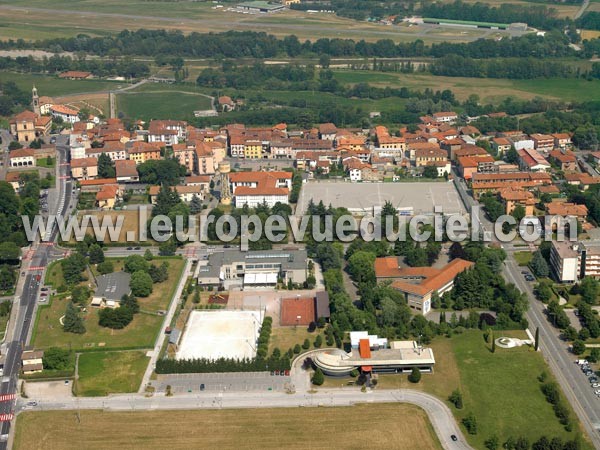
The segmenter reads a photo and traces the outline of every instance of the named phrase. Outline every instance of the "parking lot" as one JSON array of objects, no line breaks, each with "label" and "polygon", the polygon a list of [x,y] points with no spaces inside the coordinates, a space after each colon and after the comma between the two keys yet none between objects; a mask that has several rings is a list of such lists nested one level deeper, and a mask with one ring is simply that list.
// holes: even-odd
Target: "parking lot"
[{"label": "parking lot", "polygon": [[583,373],[588,379],[591,388],[596,396],[600,399],[600,380],[591,367],[588,361],[584,360],[579,360],[575,362],[580,366]]},{"label": "parking lot", "polygon": [[[286,391],[290,386],[291,376],[272,375],[268,372],[241,372],[239,373],[218,373],[196,374],[180,374],[158,375],[157,381],[152,382],[158,392],[165,393],[167,385],[171,385],[171,392],[174,394],[206,391],[213,392],[222,392],[230,390],[235,391]],[[204,389],[200,389],[202,384],[204,384]]]}]

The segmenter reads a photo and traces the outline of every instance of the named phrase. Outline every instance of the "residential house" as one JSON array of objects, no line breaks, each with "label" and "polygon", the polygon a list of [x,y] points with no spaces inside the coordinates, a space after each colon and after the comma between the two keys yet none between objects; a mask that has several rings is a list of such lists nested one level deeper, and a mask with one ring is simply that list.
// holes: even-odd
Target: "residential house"
[{"label": "residential house", "polygon": [[234,101],[228,96],[221,96],[218,98],[218,102],[220,110],[224,112],[228,112],[234,110],[236,105]]},{"label": "residential house", "polygon": [[103,147],[91,148],[86,149],[85,153],[87,157],[99,158],[101,154],[108,155],[111,159],[113,161],[123,160],[127,159],[127,150],[125,144],[119,141],[109,141],[105,142]]},{"label": "residential house", "polygon": [[556,133],[551,135],[554,139],[554,146],[555,148],[559,148],[565,150],[571,149],[573,145],[571,135],[568,133]]},{"label": "residential house", "polygon": [[519,164],[522,170],[530,171],[535,172],[544,172],[548,171],[551,167],[550,163],[535,149],[518,149],[519,160]]},{"label": "residential house", "polygon": [[16,149],[9,152],[9,163],[10,167],[22,167],[27,166],[34,167],[36,164],[35,154],[34,149],[28,148],[22,148],[20,149]]},{"label": "residential house", "polygon": [[[201,200],[205,199],[204,198],[204,194],[203,187],[199,185],[178,185],[176,186],[172,186],[170,189],[175,191],[178,195],[182,202],[190,203],[195,195]],[[150,186],[149,191],[149,195],[152,203],[155,204],[157,199],[157,196],[160,190],[161,186]]]},{"label": "residential house", "polygon": [[591,185],[600,184],[600,177],[594,177],[586,173],[568,173],[564,175],[564,177],[566,182],[571,185],[579,186],[583,190],[587,190]]},{"label": "residential house", "polygon": [[238,172],[229,174],[229,179],[231,186],[231,191],[235,199],[235,206],[240,207],[246,204],[250,207],[255,207],[264,203],[271,207],[279,202],[284,204],[288,204],[288,198],[291,188],[292,174],[288,172],[273,171],[271,172]]},{"label": "residential house", "polygon": [[275,159],[292,158],[294,157],[293,148],[293,139],[280,139],[282,140],[272,141],[270,147],[270,157]]},{"label": "residential house", "polygon": [[101,209],[106,210],[113,209],[117,200],[119,199],[120,195],[120,187],[116,184],[104,184],[101,188],[96,195],[96,206]]},{"label": "residential house", "polygon": [[202,190],[205,194],[210,192],[210,187],[211,177],[208,175],[194,175],[192,176],[186,176],[183,183],[187,186],[200,186]]},{"label": "residential house", "polygon": [[491,142],[491,146],[497,155],[503,155],[510,150],[512,144],[507,138],[503,137],[494,137]]},{"label": "residential house", "polygon": [[195,171],[196,161],[196,145],[188,142],[189,143],[174,144],[172,147],[173,157],[178,160],[179,164],[186,168],[187,173],[192,173]]},{"label": "residential house", "polygon": [[262,153],[263,147],[261,141],[256,139],[244,139],[243,157],[246,159],[258,159],[262,158]]},{"label": "residential house", "polygon": [[567,218],[572,217],[576,218],[579,222],[583,222],[587,218],[588,210],[586,206],[582,204],[577,204],[568,202],[558,201],[553,201],[545,204],[546,214],[552,216],[559,216]]},{"label": "residential house", "polygon": [[488,154],[484,156],[463,156],[458,158],[458,163],[457,167],[459,175],[466,180],[471,180],[473,173],[491,173],[495,171],[495,159],[490,155]]},{"label": "residential house", "polygon": [[135,182],[139,182],[139,175],[137,169],[137,165],[136,161],[132,160],[116,160],[115,163],[116,180],[120,183]]},{"label": "residential house", "polygon": [[533,140],[535,149],[540,152],[550,152],[554,147],[555,138],[551,135],[542,134],[538,133],[530,134],[530,138]]},{"label": "residential house", "polygon": [[97,179],[82,180],[78,181],[82,192],[95,193],[99,192],[105,185],[111,185],[117,184],[117,178],[95,178]]},{"label": "residential house", "polygon": [[332,141],[334,141],[336,137],[338,131],[336,126],[332,123],[319,124],[318,131],[320,139]]},{"label": "residential house", "polygon": [[195,164],[194,171],[200,175],[213,175],[218,165],[217,159],[215,157],[215,146],[211,145],[217,143],[206,143],[197,141],[195,151]]},{"label": "residential house", "polygon": [[129,144],[128,151],[129,158],[139,164],[143,163],[149,160],[157,160],[162,159],[160,145],[158,142],[154,143],[145,142],[141,141],[135,141]]},{"label": "residential house", "polygon": [[98,175],[98,162],[96,158],[91,158],[71,159],[71,175],[74,179],[79,180],[84,180],[95,179]]},{"label": "residential house", "polygon": [[44,352],[43,350],[35,351],[32,350],[22,351],[21,358],[21,362],[22,370],[24,375],[28,375],[41,372],[43,371],[43,362]]},{"label": "residential house", "polygon": [[363,170],[371,167],[369,164],[362,161],[358,158],[353,156],[342,159],[342,164],[351,182],[363,181]]},{"label": "residential house", "polygon": [[518,188],[506,187],[508,188],[501,189],[499,195],[505,205],[505,214],[509,215],[512,214],[517,207],[522,207],[526,216],[532,216],[534,213],[534,207],[536,200],[534,196],[531,192]]},{"label": "residential house", "polygon": [[441,112],[433,113],[433,120],[439,123],[454,123],[458,118],[458,114],[455,112],[451,111],[449,112]]},{"label": "residential house", "polygon": [[432,162],[447,162],[447,152],[439,147],[437,148],[424,148],[415,150],[415,166],[418,167],[426,166]]},{"label": "residential house", "polygon": [[5,177],[5,181],[9,183],[15,192],[16,193],[18,193],[21,187],[22,183],[20,178],[21,174],[21,172],[8,172]]},{"label": "residential house", "polygon": [[148,143],[162,143],[167,146],[171,146],[186,138],[186,134],[187,122],[183,121],[163,120],[152,120],[149,125],[148,130]]},{"label": "residential house", "polygon": [[561,170],[565,172],[570,171],[578,171],[578,166],[577,159],[574,153],[570,151],[566,150],[558,149],[551,151],[549,155],[552,160],[558,165]]},{"label": "residential house", "polygon": [[59,118],[63,120],[63,122],[73,124],[80,121],[79,110],[65,105],[55,104],[50,107],[50,114],[55,118]]},{"label": "residential house", "polygon": [[43,116],[49,115],[51,106],[53,106],[55,102],[53,98],[46,96],[41,96],[40,95],[38,104],[40,110],[39,114]]},{"label": "residential house", "polygon": [[69,135],[70,160],[79,159],[87,157],[86,150],[91,147],[91,143],[87,135],[88,134],[76,134],[74,133]]}]

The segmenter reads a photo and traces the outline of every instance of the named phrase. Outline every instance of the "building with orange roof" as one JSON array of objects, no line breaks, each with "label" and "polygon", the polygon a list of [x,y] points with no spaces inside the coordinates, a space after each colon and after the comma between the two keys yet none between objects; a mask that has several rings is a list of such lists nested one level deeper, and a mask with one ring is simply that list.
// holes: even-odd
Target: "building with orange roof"
[{"label": "building with orange roof", "polygon": [[585,220],[588,214],[588,210],[586,206],[582,204],[578,204],[567,202],[557,201],[553,201],[545,204],[546,214],[552,216],[575,217],[580,221]]},{"label": "building with orange roof", "polygon": [[600,184],[600,177],[594,177],[586,173],[568,173],[564,175],[564,177],[566,182],[571,185],[580,186],[582,190],[586,190],[592,185],[596,184]]},{"label": "building with orange roof", "polygon": [[235,109],[235,102],[228,96],[220,96],[218,99],[218,103],[221,111],[226,112],[231,111]]},{"label": "building with orange roof", "polygon": [[502,155],[509,151],[512,145],[512,144],[507,138],[503,137],[494,137],[491,142],[491,146],[498,155]]},{"label": "building with orange roof", "polygon": [[324,123],[319,125],[318,130],[319,135],[320,139],[328,140],[330,141],[334,141],[336,137],[338,130],[336,126],[332,123]]},{"label": "building with orange roof", "polygon": [[26,167],[24,166],[34,167],[36,164],[35,153],[34,149],[28,148],[23,148],[19,149],[16,149],[9,152],[9,163],[10,167]]},{"label": "building with orange roof", "polygon": [[551,135],[542,134],[538,133],[530,134],[530,138],[533,140],[535,149],[542,152],[547,152],[551,151],[554,147],[555,138]]},{"label": "building with orange roof", "polygon": [[551,135],[554,139],[554,147],[557,148],[565,150],[571,149],[573,145],[572,141],[572,137],[571,134],[567,133],[555,133]]},{"label": "building with orange roof", "polygon": [[574,153],[568,150],[557,149],[552,151],[551,151],[549,155],[552,160],[559,166],[561,171],[577,171],[578,169],[577,159]]},{"label": "building with orange roof", "polygon": [[14,116],[9,120],[10,132],[19,142],[24,143],[34,141],[37,137],[35,124],[38,117],[34,112],[26,110]]},{"label": "building with orange roof", "polygon": [[152,120],[149,125],[148,130],[148,143],[161,143],[168,146],[176,144],[181,140],[185,140],[186,136],[187,122],[183,121],[165,120]]},{"label": "building with orange roof", "polygon": [[119,183],[135,182],[139,182],[139,175],[137,169],[137,163],[133,160],[119,160],[115,162],[115,166],[116,178]]},{"label": "building with orange roof", "polygon": [[439,123],[451,123],[455,122],[458,118],[458,114],[456,112],[452,111],[449,111],[445,112],[441,112],[433,113],[432,115],[434,120]]},{"label": "building with orange roof", "polygon": [[505,205],[505,214],[512,214],[515,209],[520,206],[524,209],[526,216],[532,216],[534,213],[534,206],[536,202],[535,196],[531,192],[518,188],[508,187],[500,190],[499,195]]},{"label": "building with orange roof", "polygon": [[272,208],[277,202],[288,204],[288,198],[291,187],[292,176],[291,172],[275,171],[269,172],[238,172],[229,174],[229,179],[231,186],[231,192],[234,196],[235,200],[235,206],[240,207],[247,205],[252,208],[265,203]]},{"label": "building with orange roof", "polygon": [[80,180],[79,183],[82,192],[93,192],[97,193],[101,190],[103,186],[113,184],[117,184],[117,178],[95,178],[97,179]]},{"label": "building with orange roof", "polygon": [[139,164],[143,163],[149,160],[157,160],[162,159],[161,153],[160,142],[153,143],[141,141],[134,141],[128,144],[127,150],[129,158]]},{"label": "building with orange roof", "polygon": [[535,149],[526,148],[518,150],[519,160],[519,164],[522,170],[526,170],[534,172],[544,172],[548,171],[551,167],[550,163]]},{"label": "building with orange roof", "polygon": [[103,210],[113,209],[116,203],[120,196],[121,192],[120,187],[116,184],[104,184],[101,188],[96,195],[96,206]]},{"label": "building with orange roof", "polygon": [[77,180],[86,180],[93,179],[97,178],[98,174],[98,162],[96,158],[90,158],[86,158],[72,159],[70,164],[71,168],[71,176]]},{"label": "building with orange roof", "polygon": [[60,104],[55,104],[50,107],[50,114],[55,118],[59,118],[63,120],[63,122],[71,123],[72,124],[80,121],[79,114],[79,110],[75,108]]},{"label": "building with orange roof", "polygon": [[452,289],[456,276],[462,272],[472,267],[475,263],[458,258],[453,260],[441,269],[430,267],[419,267],[401,268],[397,257],[376,258],[375,265],[375,273],[378,281],[387,280],[392,280],[391,287],[403,293],[407,301],[408,306],[424,315],[428,314],[431,309],[431,297],[435,293],[440,296]]},{"label": "building with orange roof", "polygon": [[57,78],[73,80],[78,80],[89,79],[93,77],[93,75],[91,72],[83,71],[65,71],[67,72],[60,73]]}]

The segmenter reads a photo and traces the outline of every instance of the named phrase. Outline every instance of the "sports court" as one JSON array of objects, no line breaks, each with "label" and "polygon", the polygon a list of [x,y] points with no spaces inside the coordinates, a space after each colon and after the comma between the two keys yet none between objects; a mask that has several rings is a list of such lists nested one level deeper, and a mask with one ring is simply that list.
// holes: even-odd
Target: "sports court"
[{"label": "sports court", "polygon": [[345,207],[352,213],[365,213],[380,209],[389,200],[398,210],[407,215],[426,214],[432,214],[435,206],[442,206],[444,214],[462,214],[466,212],[455,186],[452,182],[431,182],[357,183],[337,181],[331,182],[320,182],[309,182],[303,185],[297,206],[296,215],[303,215],[306,211],[311,198],[316,204],[323,200],[324,206]]},{"label": "sports court", "polygon": [[308,325],[315,320],[315,302],[314,297],[299,297],[295,298],[284,298],[281,302],[281,311],[280,326]]},{"label": "sports court", "polygon": [[239,359],[256,357],[256,343],[263,318],[262,311],[239,311],[219,310],[217,311],[192,311],[190,315],[176,355],[176,359],[185,359],[204,358],[208,359],[229,358]]}]

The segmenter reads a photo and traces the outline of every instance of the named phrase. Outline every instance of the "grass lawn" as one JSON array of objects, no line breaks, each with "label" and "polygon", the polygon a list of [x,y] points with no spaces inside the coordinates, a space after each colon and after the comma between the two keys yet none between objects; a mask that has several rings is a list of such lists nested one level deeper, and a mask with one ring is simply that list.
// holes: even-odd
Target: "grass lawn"
[{"label": "grass lawn", "polygon": [[514,253],[514,257],[519,266],[528,266],[532,259],[533,255],[530,251],[520,251]]},{"label": "grass lawn", "polygon": [[[139,226],[140,216],[139,210],[121,210],[119,211],[92,211],[78,214],[78,221],[81,221],[84,215],[94,216],[97,217],[98,222],[101,226],[104,220],[106,220],[107,225],[114,224],[115,230],[119,219],[122,218],[122,225],[118,233],[118,238],[114,241],[124,244],[126,243],[130,245],[134,244],[139,237],[140,225]],[[82,194],[78,207],[82,209],[87,206],[87,196],[85,200]],[[134,232],[134,239],[128,242],[127,237],[128,232]],[[88,234],[92,234],[93,230],[91,222],[88,222]],[[108,231],[106,233],[106,239],[110,241],[110,235]],[[70,242],[75,244],[75,236],[73,236]],[[150,211],[147,211],[147,218],[150,219]]]},{"label": "grass lawn", "polygon": [[[166,310],[175,290],[185,262],[179,258],[168,258],[169,266],[169,277],[167,281],[154,285],[153,293],[149,297],[138,299],[142,312],[136,315],[131,323],[124,330],[113,330],[98,326],[98,309],[89,307],[83,315],[87,332],[81,335],[63,332],[59,320],[66,310],[67,300],[57,296],[53,297],[48,305],[43,305],[39,307],[32,340],[35,347],[42,349],[54,346],[63,347],[70,347],[74,349],[109,348],[147,348],[152,347],[164,317],[156,314],[157,310]],[[54,273],[55,265],[48,272],[48,277],[55,282],[61,283],[58,271]],[[120,263],[116,260],[114,269],[118,270]]]},{"label": "grass lawn", "polygon": [[440,444],[424,411],[412,405],[394,404],[372,404],[338,408],[298,408],[225,410],[205,411],[201,410],[187,411],[108,412],[84,410],[80,411],[80,423],[73,411],[24,412],[17,417],[14,450],[79,450],[84,441],[86,450],[97,450],[109,448],[126,448],[130,450],[155,449],[187,450],[193,448],[304,449],[328,448],[365,449],[398,448],[420,450],[441,449]]},{"label": "grass lawn", "polygon": [[142,351],[124,351],[122,352],[100,352],[82,353],[79,358],[78,369],[79,378],[75,385],[74,392],[79,396],[105,396],[110,394],[119,393],[137,392],[149,359]]},{"label": "grass lawn", "polygon": [[[308,333],[306,326],[300,326],[298,327],[287,327],[273,328],[269,342],[269,354],[275,348],[279,348],[282,353],[286,352],[289,348],[293,348],[297,344],[303,345],[304,340],[308,338],[311,344],[311,349],[315,349],[313,344],[315,339],[318,334],[322,334],[323,339],[323,343],[322,347],[325,347],[325,339],[324,334],[319,328],[312,333]],[[307,351],[303,349],[302,352]]]},{"label": "grass lawn", "polygon": [[49,285],[56,289],[60,286],[65,284],[63,276],[62,265],[61,267],[60,261],[55,261],[50,264],[47,269],[45,279],[45,284]]},{"label": "grass lawn", "polygon": [[50,168],[54,168],[56,163],[56,159],[54,158],[40,158],[36,161],[36,165],[40,167]]},{"label": "grass lawn", "polygon": [[[525,436],[531,443],[543,435],[571,439],[584,434],[577,421],[576,415],[571,411],[571,419],[575,422],[574,431],[570,433],[566,432],[555,416],[551,405],[547,403],[540,389],[540,384],[537,378],[542,371],[550,372],[540,352],[535,352],[528,346],[506,349],[497,348],[495,353],[491,353],[480,331],[468,331],[461,335],[454,336],[451,340],[459,371],[464,402],[464,408],[459,412],[453,409],[460,419],[472,411],[477,418],[479,431],[477,435],[469,437],[470,443],[477,448],[484,448],[483,442],[495,433],[503,443],[509,436]],[[524,332],[496,332],[495,337],[511,336],[525,337]]]},{"label": "grass lawn", "polygon": [[40,96],[60,96],[78,93],[82,93],[116,89],[124,83],[99,80],[67,80],[52,76],[33,74],[26,74],[1,71],[0,74],[0,80],[5,81],[14,81],[18,87],[30,93],[34,84],[38,90]]},{"label": "grass lawn", "polygon": [[[117,95],[117,109],[128,117],[147,121],[158,118],[169,119],[184,119],[194,117],[193,111],[211,109],[210,99],[202,95],[191,92],[176,91],[168,90],[162,92],[155,88],[155,91],[146,92],[142,95],[134,93],[132,94],[121,94]],[[184,90],[185,86],[180,89]]]}]

